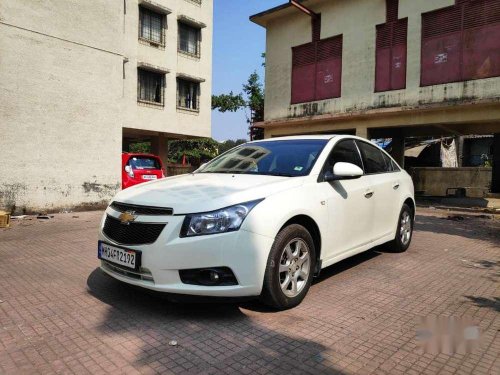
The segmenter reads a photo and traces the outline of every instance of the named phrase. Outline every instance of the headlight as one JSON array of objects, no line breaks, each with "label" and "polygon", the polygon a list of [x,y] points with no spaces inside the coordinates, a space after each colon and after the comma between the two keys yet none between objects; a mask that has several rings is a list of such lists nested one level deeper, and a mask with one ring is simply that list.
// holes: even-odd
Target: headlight
[{"label": "headlight", "polygon": [[214,234],[235,231],[239,230],[244,220],[251,210],[263,199],[253,201],[239,204],[210,212],[187,215],[184,220],[181,231],[180,236],[185,237]]}]

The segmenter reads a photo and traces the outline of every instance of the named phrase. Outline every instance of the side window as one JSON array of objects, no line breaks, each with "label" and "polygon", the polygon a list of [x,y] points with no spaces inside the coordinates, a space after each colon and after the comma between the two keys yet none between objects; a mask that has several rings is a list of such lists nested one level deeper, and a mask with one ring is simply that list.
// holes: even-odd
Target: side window
[{"label": "side window", "polygon": [[334,146],[333,150],[330,154],[326,166],[330,171],[337,162],[346,162],[354,164],[358,166],[363,170],[363,164],[357,148],[353,140],[342,140]]},{"label": "side window", "polygon": [[356,141],[359,147],[363,158],[363,162],[365,167],[365,173],[370,174],[383,173],[387,172],[392,171],[391,164],[387,165],[386,163],[385,156],[382,151],[375,146],[361,141]]}]

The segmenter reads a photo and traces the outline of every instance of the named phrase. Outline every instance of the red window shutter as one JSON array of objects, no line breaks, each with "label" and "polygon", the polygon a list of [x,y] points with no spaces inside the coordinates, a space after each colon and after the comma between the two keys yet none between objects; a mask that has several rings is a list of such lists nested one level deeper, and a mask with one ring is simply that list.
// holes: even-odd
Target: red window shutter
[{"label": "red window shutter", "polygon": [[386,0],[386,22],[394,22],[398,20],[398,16],[399,0]]},{"label": "red window shutter", "polygon": [[421,60],[421,85],[424,86],[443,83],[454,82],[460,80],[460,58],[462,46],[461,29],[462,12],[460,7],[456,6],[451,6],[427,13],[422,15],[422,37]]},{"label": "red window shutter", "polygon": [[341,35],[319,41],[317,45],[317,56],[316,79],[316,100],[320,100],[339,97],[341,96],[342,57],[343,37]]},{"label": "red window shutter", "polygon": [[422,45],[421,86],[500,76],[500,0],[457,0],[456,5],[431,12],[422,15]]},{"label": "red window shutter", "polygon": [[468,80],[486,78],[500,76],[500,0],[487,0],[485,1],[475,1],[466,3],[464,10],[464,21],[463,25],[464,29],[463,40],[463,79]]},{"label": "red window shutter", "polygon": [[[377,25],[376,30],[377,34],[376,39],[376,60],[375,83],[375,91],[379,92],[391,90],[404,89],[406,85],[407,38],[408,22],[407,18],[401,20],[397,20],[397,8],[398,2],[396,1],[387,0],[387,13],[388,23]],[[396,20],[391,22],[388,20],[394,18],[395,14]]]},{"label": "red window shutter", "polygon": [[315,43],[310,43],[292,48],[292,85],[291,102],[292,104],[313,101],[315,97],[315,91],[316,49]]},{"label": "red window shutter", "polygon": [[319,41],[321,37],[321,14],[319,14],[315,17],[312,17],[312,41],[315,42]]},{"label": "red window shutter", "polygon": [[408,19],[406,18],[394,23],[391,60],[391,89],[394,90],[402,89],[406,88],[406,77],[407,55],[407,41]]}]

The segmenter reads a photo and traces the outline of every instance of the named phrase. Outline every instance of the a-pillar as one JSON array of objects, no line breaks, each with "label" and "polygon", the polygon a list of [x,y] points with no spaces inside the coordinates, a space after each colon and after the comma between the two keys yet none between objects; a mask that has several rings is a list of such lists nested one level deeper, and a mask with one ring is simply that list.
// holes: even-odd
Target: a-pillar
[{"label": "a-pillar", "polygon": [[161,136],[151,137],[151,151],[153,154],[158,156],[161,160],[163,164],[165,171],[168,161],[168,139],[164,137]]},{"label": "a-pillar", "polygon": [[493,158],[492,163],[493,161],[492,176],[492,185],[491,189],[492,193],[500,193],[500,133],[496,133],[498,134],[494,134],[493,149]]}]

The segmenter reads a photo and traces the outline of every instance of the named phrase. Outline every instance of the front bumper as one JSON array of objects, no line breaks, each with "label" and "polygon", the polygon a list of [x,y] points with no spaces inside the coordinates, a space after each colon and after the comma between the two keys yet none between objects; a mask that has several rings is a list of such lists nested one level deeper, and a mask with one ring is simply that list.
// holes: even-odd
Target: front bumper
[{"label": "front bumper", "polygon": [[[168,223],[154,243],[147,245],[130,245],[117,243],[106,237],[102,230],[104,221],[102,221],[99,234],[99,240],[116,246],[142,251],[141,269],[137,271],[123,272],[122,268],[110,267],[109,263],[101,260],[101,269],[111,276],[123,282],[157,291],[179,294],[224,297],[236,297],[257,296],[261,293],[265,270],[269,252],[273,242],[272,238],[243,230],[220,234],[194,237],[180,238],[179,233],[185,216],[138,216],[136,222],[161,223]],[[224,286],[211,286],[184,284],[179,275],[179,270],[189,269],[210,268],[214,267],[227,267],[231,269],[237,279],[238,285]],[[121,213],[108,207],[105,214],[117,218]]]}]

